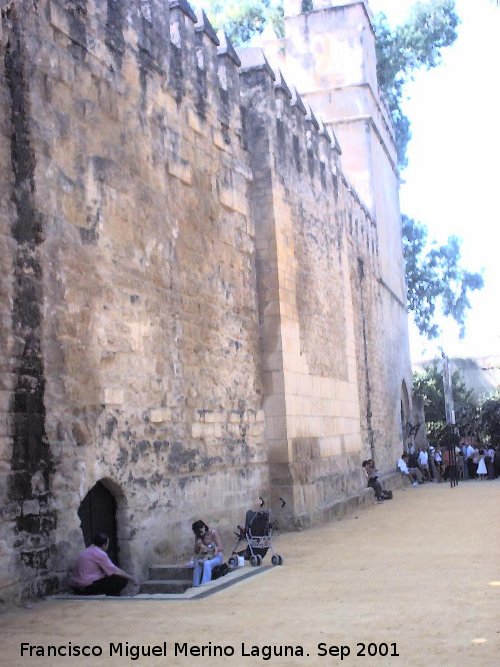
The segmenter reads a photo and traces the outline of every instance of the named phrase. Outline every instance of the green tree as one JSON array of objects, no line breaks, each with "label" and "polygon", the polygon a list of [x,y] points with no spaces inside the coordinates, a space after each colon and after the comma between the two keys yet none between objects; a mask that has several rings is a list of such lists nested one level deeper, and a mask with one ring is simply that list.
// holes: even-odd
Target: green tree
[{"label": "green tree", "polygon": [[223,29],[234,45],[240,45],[248,41],[256,34],[260,34],[268,24],[272,25],[277,35],[281,37],[284,33],[283,6],[283,0],[209,0],[206,4],[208,16],[215,29]]},{"label": "green tree", "polygon": [[439,328],[435,322],[436,308],[440,306],[442,314],[453,318],[460,327],[460,336],[464,335],[466,312],[470,308],[469,293],[483,287],[483,279],[480,274],[467,271],[460,266],[460,240],[454,236],[449,237],[446,245],[428,244],[428,233],[426,227],[405,215],[402,215],[403,250],[406,266],[406,272],[408,307],[421,334],[426,335],[430,340],[439,336]]},{"label": "green tree", "polygon": [[[440,444],[446,434],[446,419],[443,378],[441,370],[436,361],[421,371],[413,372],[413,393],[423,398],[424,404],[427,429],[430,440]],[[454,401],[456,423],[461,435],[476,435],[480,428],[477,402],[472,391],[466,388],[459,371],[453,371],[452,376],[452,389]]]},{"label": "green tree", "polygon": [[483,439],[488,441],[495,446],[500,445],[500,389],[480,401],[479,411],[480,434]]},{"label": "green tree", "polygon": [[405,85],[412,80],[415,71],[422,68],[431,69],[441,62],[443,48],[452,44],[456,39],[459,20],[455,10],[455,0],[432,0],[428,2],[417,2],[412,8],[409,19],[404,23],[391,28],[384,13],[376,14],[374,21],[374,29],[376,37],[377,75],[380,88],[386,99],[394,125],[399,164],[402,168],[407,165],[406,150],[411,136],[409,119],[404,114],[401,107]]},{"label": "green tree", "polygon": [[[407,22],[391,28],[383,12],[374,16],[374,29],[376,37],[377,73],[379,84],[388,104],[395,130],[398,159],[401,167],[407,165],[406,148],[411,136],[410,122],[401,109],[405,84],[412,80],[414,72],[421,68],[431,69],[441,62],[442,49],[455,41],[459,22],[455,9],[455,0],[430,0],[426,2],[415,2]],[[284,35],[283,0],[207,0],[207,12],[215,28],[223,28],[233,43],[237,46],[249,41],[254,34],[260,34],[270,22],[279,37]],[[305,13],[313,8],[312,0],[303,0],[301,10]]]},{"label": "green tree", "polygon": [[[413,77],[418,68],[433,68],[440,63],[443,48],[452,44],[456,38],[456,29],[459,23],[454,0],[432,0],[415,3],[407,22],[392,28],[383,13],[374,16],[374,26],[378,64],[377,73],[380,87],[388,103],[395,131],[399,165],[405,167],[407,145],[410,138],[410,122],[401,109],[405,86]],[[447,244],[426,250],[427,228],[403,215],[403,233],[409,308],[421,333],[431,339],[438,336],[439,330],[435,323],[436,307],[440,304],[442,313],[455,319],[463,332],[466,313],[470,307],[469,292],[482,287],[483,281],[479,274],[466,271],[460,265],[460,241],[455,237],[450,237]],[[207,10],[214,27],[223,28],[235,45],[249,41],[254,34],[261,33],[269,22],[280,37],[284,33],[283,0],[209,0]],[[302,12],[310,11],[314,4],[309,0],[302,0]]]}]

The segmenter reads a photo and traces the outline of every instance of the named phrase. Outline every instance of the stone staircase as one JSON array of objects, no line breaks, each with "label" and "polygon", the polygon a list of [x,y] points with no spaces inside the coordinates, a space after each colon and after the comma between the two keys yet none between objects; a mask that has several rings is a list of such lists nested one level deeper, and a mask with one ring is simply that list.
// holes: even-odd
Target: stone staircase
[{"label": "stone staircase", "polygon": [[182,594],[192,586],[193,566],[171,565],[158,565],[149,568],[149,579],[141,584],[139,594]]}]

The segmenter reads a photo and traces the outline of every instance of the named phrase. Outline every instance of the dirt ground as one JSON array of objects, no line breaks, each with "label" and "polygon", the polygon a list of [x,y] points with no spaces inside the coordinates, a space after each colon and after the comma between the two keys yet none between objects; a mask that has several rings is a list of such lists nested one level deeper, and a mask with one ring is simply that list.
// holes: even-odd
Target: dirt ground
[{"label": "dirt ground", "polygon": [[[172,666],[219,665],[328,666],[332,665],[363,666],[498,667],[500,661],[500,523],[498,518],[500,480],[464,482],[452,490],[447,484],[431,484],[397,491],[393,500],[360,511],[357,515],[300,533],[282,534],[274,542],[286,563],[199,601],[79,601],[59,600],[34,604],[32,608],[11,610],[0,617],[0,664],[8,666],[69,665],[167,665]],[[63,652],[84,644],[94,648],[95,657],[29,657],[29,649],[21,656],[22,643],[34,646],[56,645]],[[135,659],[137,646],[160,654]],[[268,645],[289,655],[268,655]]]}]

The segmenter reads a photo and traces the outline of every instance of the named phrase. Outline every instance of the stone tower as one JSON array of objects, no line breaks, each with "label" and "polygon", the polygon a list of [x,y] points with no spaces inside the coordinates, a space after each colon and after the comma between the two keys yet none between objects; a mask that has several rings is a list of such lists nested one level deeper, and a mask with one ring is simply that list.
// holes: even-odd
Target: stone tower
[{"label": "stone tower", "polygon": [[[366,364],[367,398],[375,383],[381,379],[392,395],[400,394],[398,414],[387,415],[392,423],[399,423],[401,442],[404,436],[404,426],[410,419],[410,390],[407,382],[398,379],[411,376],[403,258],[399,201],[399,177],[394,133],[388,109],[380,93],[377,81],[375,39],[371,11],[367,0],[284,0],[285,34],[283,39],[261,39],[260,43],[273,67],[280,70],[321,123],[332,131],[340,147],[341,170],[375,222],[377,241],[377,280],[380,290],[377,298],[383,326],[377,346],[382,367],[375,371],[373,364]],[[373,405],[368,398],[365,413],[367,428],[362,441],[379,461],[385,456],[376,445],[377,433],[384,430],[377,422]],[[364,258],[358,255],[359,280],[357,297],[362,305],[367,296]],[[371,332],[366,328],[363,333],[365,359],[370,357],[370,345],[367,341]],[[402,346],[397,341],[406,341]]]},{"label": "stone tower", "polygon": [[306,3],[302,0],[285,0],[285,38],[277,42],[264,44],[264,49],[271,62],[278,65],[285,75],[312,109],[335,134],[342,150],[342,168],[377,222],[382,276],[387,286],[402,303],[406,300],[401,242],[401,232],[398,190],[399,180],[394,133],[387,107],[379,92],[376,71],[375,39],[368,0],[312,0]]}]

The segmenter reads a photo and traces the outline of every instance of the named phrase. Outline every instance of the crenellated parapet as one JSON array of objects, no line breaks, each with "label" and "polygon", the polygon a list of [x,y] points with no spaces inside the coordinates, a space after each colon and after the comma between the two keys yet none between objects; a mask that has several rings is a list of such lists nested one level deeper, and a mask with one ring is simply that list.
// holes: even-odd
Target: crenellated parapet
[{"label": "crenellated parapet", "polygon": [[195,106],[196,112],[201,119],[205,119],[207,114],[207,105],[212,103],[209,97],[209,91],[213,94],[217,87],[217,52],[215,47],[219,46],[219,40],[204,11],[199,10],[195,27],[195,52],[196,84],[195,88],[196,94]]},{"label": "crenellated parapet", "polygon": [[[378,244],[376,222],[342,169],[340,146],[333,130],[325,126],[320,116],[316,115],[293,86],[288,84],[281,71],[271,67],[263,51],[257,47],[237,49],[241,60],[242,106],[246,117],[260,117],[260,124],[268,136],[269,163],[275,170],[275,176],[282,184],[291,197],[300,192],[302,197],[305,191],[315,207],[321,200],[326,224],[332,224],[336,220],[343,226],[360,253],[376,259]],[[260,169],[263,161],[260,156],[254,168]]]},{"label": "crenellated parapet", "polygon": [[334,176],[339,169],[339,148],[332,134],[328,132],[309,106],[305,105],[301,97],[296,90],[288,85],[281,72],[272,70],[261,48],[245,48],[237,50],[242,62],[241,70],[242,86],[242,103],[249,113],[256,112],[253,108],[253,99],[257,88],[261,89],[260,97],[264,96],[267,109],[266,114],[274,130],[269,132],[271,140],[270,150],[276,161],[278,175],[292,187],[289,178],[293,178],[296,182],[307,174],[313,189],[333,192]]}]

